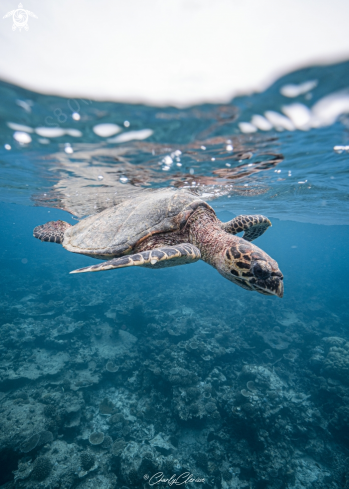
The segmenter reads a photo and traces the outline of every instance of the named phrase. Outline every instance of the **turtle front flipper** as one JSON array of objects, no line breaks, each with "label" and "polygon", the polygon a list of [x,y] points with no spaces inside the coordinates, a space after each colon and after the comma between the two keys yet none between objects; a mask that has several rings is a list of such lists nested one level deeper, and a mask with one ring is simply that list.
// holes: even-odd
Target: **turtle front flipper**
[{"label": "turtle front flipper", "polygon": [[241,215],[236,217],[230,221],[222,224],[222,229],[228,233],[234,235],[240,232],[244,231],[244,235],[241,237],[245,240],[251,242],[260,236],[272,225],[270,221],[267,217],[260,215]]},{"label": "turtle front flipper", "polygon": [[197,261],[202,257],[199,249],[190,243],[184,243],[176,246],[165,246],[151,250],[138,253],[117,258],[95,265],[75,270],[69,273],[97,272],[107,270],[132,266],[138,266],[156,269],[169,267],[193,263]]},{"label": "turtle front flipper", "polygon": [[51,242],[62,244],[64,238],[64,234],[67,228],[72,227],[69,223],[59,220],[57,221],[52,221],[45,223],[47,224],[40,225],[34,228],[33,232],[33,236],[38,239],[42,241]]}]

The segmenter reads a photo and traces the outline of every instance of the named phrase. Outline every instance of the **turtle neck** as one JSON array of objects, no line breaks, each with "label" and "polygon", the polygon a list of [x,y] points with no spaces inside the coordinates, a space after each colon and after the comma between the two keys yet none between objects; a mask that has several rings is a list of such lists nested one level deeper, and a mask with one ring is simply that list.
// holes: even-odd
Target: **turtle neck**
[{"label": "turtle neck", "polygon": [[222,228],[222,224],[217,218],[214,212],[204,208],[199,208],[189,217],[187,225],[189,238],[189,242],[193,244],[200,249],[202,259],[209,264],[216,267],[217,258],[228,248],[233,246],[239,238],[237,238],[225,232]]}]

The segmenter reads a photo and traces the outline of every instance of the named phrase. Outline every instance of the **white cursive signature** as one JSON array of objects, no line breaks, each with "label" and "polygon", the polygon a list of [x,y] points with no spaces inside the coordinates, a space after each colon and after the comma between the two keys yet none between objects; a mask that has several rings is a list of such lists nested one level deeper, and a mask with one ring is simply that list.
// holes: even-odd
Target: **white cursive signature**
[{"label": "white cursive signature", "polygon": [[151,486],[161,483],[168,483],[169,486],[176,485],[181,485],[193,482],[200,483],[204,483],[206,479],[202,478],[196,478],[190,472],[186,472],[178,476],[173,475],[169,478],[164,477],[162,472],[158,472],[151,477],[148,482]]}]

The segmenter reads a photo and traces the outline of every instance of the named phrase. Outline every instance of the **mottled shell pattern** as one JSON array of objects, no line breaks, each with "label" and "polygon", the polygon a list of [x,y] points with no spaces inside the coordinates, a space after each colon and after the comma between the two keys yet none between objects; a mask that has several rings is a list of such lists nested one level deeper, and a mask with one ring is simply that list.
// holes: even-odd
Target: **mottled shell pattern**
[{"label": "mottled shell pattern", "polygon": [[210,207],[205,202],[200,200],[195,194],[185,190],[166,189],[149,193],[145,199],[143,196],[125,201],[117,206],[109,208],[98,214],[89,217],[81,221],[76,225],[67,229],[64,234],[63,247],[72,252],[91,256],[97,258],[107,258],[129,253],[145,239],[155,234],[174,232],[180,229],[193,211],[192,204],[197,203]]}]

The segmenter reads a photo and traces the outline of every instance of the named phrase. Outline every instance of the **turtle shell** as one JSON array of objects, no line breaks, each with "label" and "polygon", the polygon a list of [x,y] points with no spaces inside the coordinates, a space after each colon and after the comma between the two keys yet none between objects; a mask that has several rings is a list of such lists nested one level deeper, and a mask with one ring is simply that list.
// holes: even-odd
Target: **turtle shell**
[{"label": "turtle shell", "polygon": [[211,210],[210,206],[189,191],[181,190],[166,189],[147,193],[139,197],[127,200],[116,206],[107,209],[100,213],[84,219],[74,226],[67,229],[64,235],[63,247],[72,252],[99,258],[110,258],[131,253],[135,246],[146,238],[154,234],[174,232],[183,227],[190,215],[198,206],[203,205]]}]

